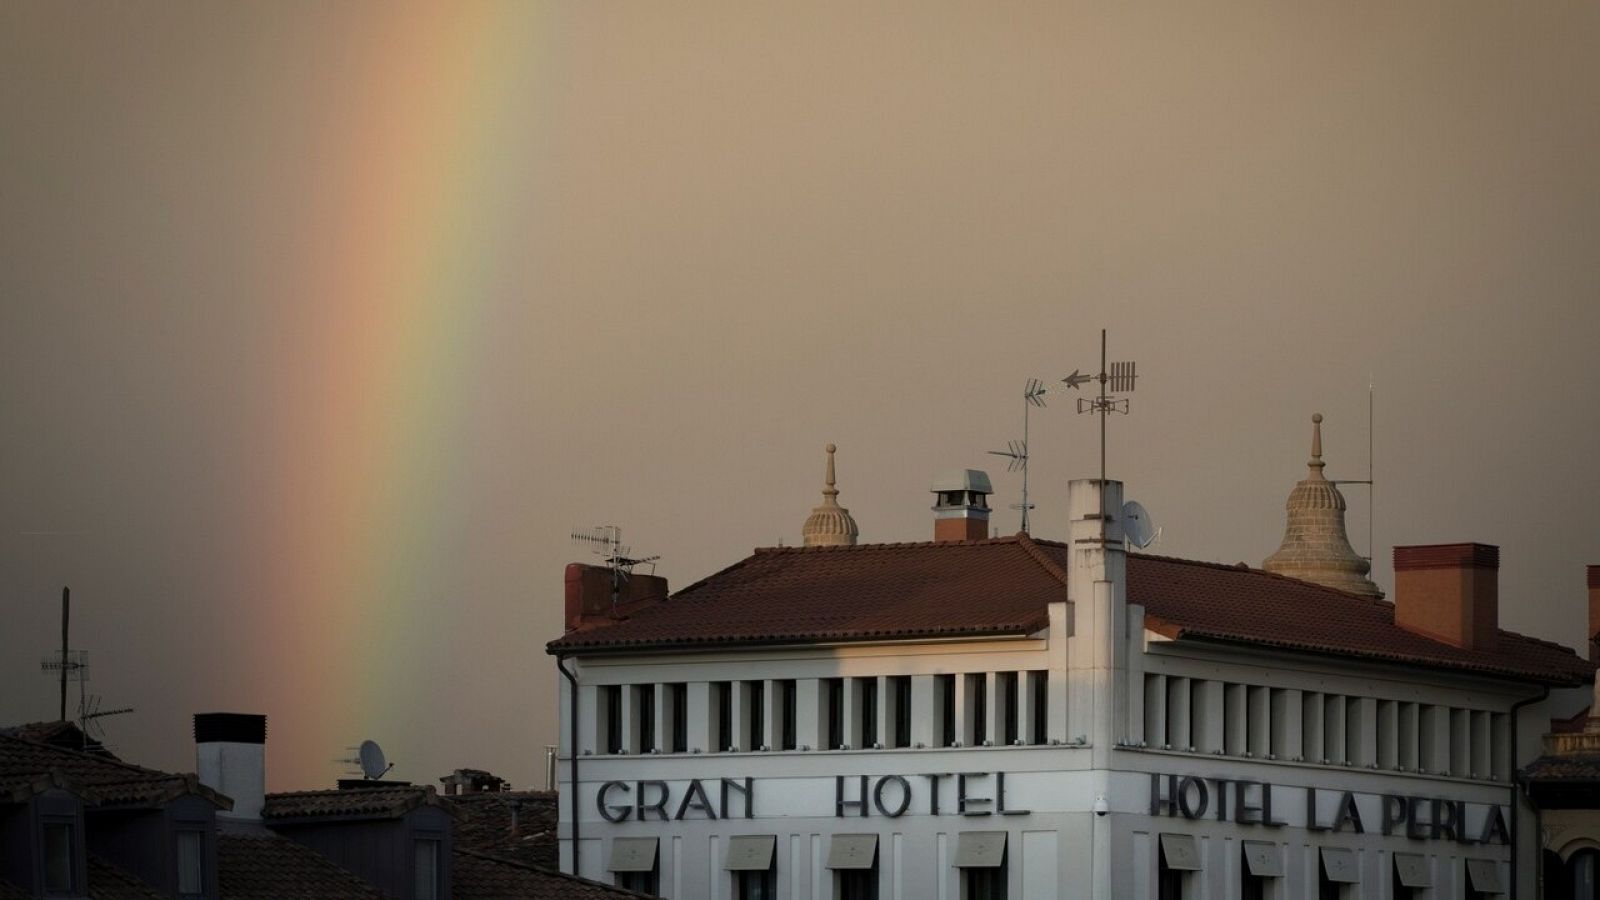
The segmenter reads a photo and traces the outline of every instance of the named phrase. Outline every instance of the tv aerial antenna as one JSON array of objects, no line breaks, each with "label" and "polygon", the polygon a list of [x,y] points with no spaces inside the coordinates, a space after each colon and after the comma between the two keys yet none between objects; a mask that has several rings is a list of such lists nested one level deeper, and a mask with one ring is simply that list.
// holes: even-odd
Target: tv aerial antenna
[{"label": "tv aerial antenna", "polygon": [[64,587],[62,591],[62,613],[61,646],[58,652],[47,655],[42,659],[40,667],[42,671],[59,679],[59,721],[67,723],[67,704],[68,684],[74,682],[78,684],[79,696],[77,723],[86,751],[96,745],[103,745],[104,729],[99,723],[101,719],[133,712],[133,707],[105,710],[100,708],[101,697],[87,694],[86,685],[89,679],[89,660],[87,651],[70,649],[70,588]]},{"label": "tv aerial antenna", "polygon": [[650,566],[650,574],[654,576],[656,563],[662,558],[658,555],[635,556],[631,547],[623,544],[621,527],[614,525],[605,525],[584,529],[575,530],[570,534],[573,542],[588,545],[593,553],[600,555],[611,574],[612,584],[612,605],[614,611],[618,603],[621,585],[627,582],[636,566],[645,565]]},{"label": "tv aerial antenna", "polygon": [[[1368,477],[1364,480],[1347,480],[1341,479],[1331,480],[1334,485],[1351,485],[1366,486],[1368,490],[1368,552],[1364,558],[1369,562],[1373,562],[1375,498],[1375,483],[1373,469],[1374,384],[1369,377],[1368,395]],[[1320,432],[1317,437],[1320,452]]]},{"label": "tv aerial antenna", "polygon": [[[365,780],[378,781],[393,768],[394,764],[387,761],[385,754],[376,741],[368,739],[363,741],[358,747],[347,748],[354,756],[341,759],[336,761],[346,765],[357,767]],[[355,771],[346,774],[355,775]]]},{"label": "tv aerial antenna", "polygon": [[1136,364],[1131,361],[1112,362],[1107,370],[1107,343],[1106,330],[1102,328],[1100,371],[1095,375],[1083,374],[1076,367],[1072,373],[1061,381],[1076,390],[1091,382],[1099,382],[1099,395],[1089,398],[1078,397],[1077,412],[1098,414],[1100,422],[1100,511],[1102,538],[1104,537],[1106,518],[1104,485],[1106,481],[1106,417],[1112,413],[1129,414],[1129,399],[1109,396],[1115,393],[1130,393],[1136,388]]},{"label": "tv aerial antenna", "polygon": [[1035,506],[1028,501],[1028,466],[1029,412],[1032,407],[1045,407],[1043,397],[1048,390],[1038,378],[1028,378],[1023,392],[1024,406],[1024,437],[1019,441],[1007,441],[1007,450],[987,451],[990,455],[1008,458],[1007,472],[1022,471],[1021,504],[1011,504],[1011,509],[1018,509],[1021,513],[1020,531],[1030,533],[1029,513]]}]

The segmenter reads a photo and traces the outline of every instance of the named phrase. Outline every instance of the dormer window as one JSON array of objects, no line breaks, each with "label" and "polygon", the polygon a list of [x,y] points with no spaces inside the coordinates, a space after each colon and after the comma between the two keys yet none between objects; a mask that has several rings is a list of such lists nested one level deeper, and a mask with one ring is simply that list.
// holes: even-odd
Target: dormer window
[{"label": "dormer window", "polygon": [[419,839],[414,842],[415,846],[415,877],[414,900],[438,900],[440,875],[439,870],[439,861],[441,840],[436,839]]},{"label": "dormer window", "polygon": [[76,856],[76,822],[71,820],[46,818],[43,823],[44,887],[46,896],[71,895],[80,892],[75,882],[78,868]]},{"label": "dormer window", "polygon": [[177,870],[176,885],[179,898],[198,898],[204,896],[204,831],[196,829],[182,829],[175,832],[175,849]]}]

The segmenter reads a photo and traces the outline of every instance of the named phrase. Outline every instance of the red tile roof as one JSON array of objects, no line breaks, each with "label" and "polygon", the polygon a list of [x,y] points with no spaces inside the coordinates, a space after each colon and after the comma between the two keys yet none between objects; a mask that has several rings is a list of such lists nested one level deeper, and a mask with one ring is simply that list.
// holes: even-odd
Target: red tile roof
[{"label": "red tile roof", "polygon": [[263,821],[270,823],[294,819],[321,818],[396,818],[422,805],[443,806],[432,786],[410,785],[397,785],[381,788],[343,789],[276,793],[266,795],[262,813]]},{"label": "red tile roof", "polygon": [[18,792],[30,792],[32,786],[51,779],[84,791],[86,800],[103,805],[145,806],[162,804],[179,796],[194,794],[205,797],[223,809],[231,809],[232,801],[199,783],[195,775],[161,772],[87,752],[66,749],[17,737],[0,735],[0,799]]},{"label": "red tile roof", "polygon": [[269,833],[219,831],[217,838],[219,894],[222,900],[384,900],[384,895],[371,885],[336,865],[315,851],[291,840]]},{"label": "red tile roof", "polygon": [[[983,541],[765,549],[617,623],[565,635],[546,646],[553,655],[637,651],[742,644],[788,644],[966,635],[1027,635],[1046,626],[1048,602],[1064,599],[1069,548],[1063,544],[1020,535]],[[1554,684],[1576,685],[1592,679],[1593,667],[1566,647],[1504,631],[1494,650],[1463,650],[1396,627],[1392,604],[1245,567],[1133,554],[1128,557],[1128,599],[1146,608],[1147,628],[1176,639],[1226,641],[1459,670]]]},{"label": "red tile roof", "polygon": [[453,837],[455,848],[474,851],[541,868],[553,869],[558,867],[557,810],[558,794],[553,791],[502,791],[443,796],[443,801],[463,814],[456,821]]},{"label": "red tile roof", "polygon": [[473,851],[458,848],[453,855],[452,886],[454,900],[578,900],[634,900],[651,896],[551,870],[538,868]]}]

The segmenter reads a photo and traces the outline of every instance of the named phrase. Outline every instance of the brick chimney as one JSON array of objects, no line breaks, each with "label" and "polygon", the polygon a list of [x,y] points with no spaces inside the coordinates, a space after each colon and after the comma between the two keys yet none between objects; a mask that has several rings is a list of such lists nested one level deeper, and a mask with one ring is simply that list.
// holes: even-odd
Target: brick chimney
[{"label": "brick chimney", "polygon": [[1591,662],[1600,662],[1600,643],[1596,643],[1596,636],[1600,634],[1600,565],[1588,565],[1587,570],[1588,604],[1588,640],[1589,658]]},{"label": "brick chimney", "polygon": [[992,493],[991,483],[986,473],[979,470],[965,469],[942,472],[934,477],[930,490],[936,495],[934,542],[982,540],[989,537],[988,531],[990,510],[987,504],[987,496]]},{"label": "brick chimney", "polygon": [[1396,624],[1413,632],[1465,649],[1494,649],[1498,634],[1498,583],[1499,547],[1474,542],[1436,545],[1396,546],[1394,552]]},{"label": "brick chimney", "polygon": [[664,600],[669,594],[667,578],[634,572],[623,578],[615,578],[612,568],[572,562],[565,569],[565,623],[567,631],[583,630],[625,619],[641,609]]}]

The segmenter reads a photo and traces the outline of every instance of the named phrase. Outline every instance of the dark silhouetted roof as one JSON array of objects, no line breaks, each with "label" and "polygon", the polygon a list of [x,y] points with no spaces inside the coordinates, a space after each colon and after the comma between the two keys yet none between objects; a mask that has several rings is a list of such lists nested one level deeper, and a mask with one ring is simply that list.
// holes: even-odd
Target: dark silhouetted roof
[{"label": "dark silhouetted roof", "polygon": [[141,806],[164,803],[179,796],[194,794],[206,797],[223,809],[231,808],[232,801],[199,783],[193,774],[175,774],[153,770],[90,753],[62,748],[17,737],[0,735],[0,800],[21,791],[28,792],[42,780],[54,778],[64,785],[82,789],[86,800],[103,805]]},{"label": "dark silhouetted roof", "polygon": [[[552,654],[622,652],[740,644],[785,644],[969,635],[1027,635],[1046,626],[1048,602],[1064,599],[1069,548],[1063,544],[1020,536],[981,541],[766,549],[616,623],[565,635],[546,646]],[[1494,650],[1464,650],[1397,627],[1392,604],[1245,567],[1133,554],[1127,559],[1129,601],[1145,606],[1148,628],[1171,638],[1234,642],[1459,670],[1559,685],[1576,685],[1592,679],[1593,667],[1566,647],[1502,630]]]},{"label": "dark silhouetted roof", "polygon": [[218,870],[221,900],[382,900],[383,895],[376,889],[309,848],[271,833],[245,833],[218,831]]},{"label": "dark silhouetted roof", "polygon": [[400,816],[422,805],[442,805],[432,786],[411,785],[377,788],[326,790],[266,794],[262,815],[263,820],[269,823],[285,820],[320,818],[391,818]]},{"label": "dark silhouetted roof", "polygon": [[473,851],[458,848],[453,855],[452,883],[454,900],[631,900],[651,896],[554,871],[538,868]]},{"label": "dark silhouetted roof", "polygon": [[112,759],[118,758],[97,741],[87,739],[75,722],[58,720],[45,722],[38,722],[0,728],[0,735],[11,736],[48,744],[64,749],[77,750]]},{"label": "dark silhouetted roof", "polygon": [[1525,780],[1550,782],[1555,781],[1600,782],[1600,753],[1545,755],[1536,759],[1523,769],[1522,776]]},{"label": "dark silhouetted roof", "polygon": [[87,860],[88,878],[88,896],[93,900],[160,900],[164,897],[136,877],[102,858],[91,854]]},{"label": "dark silhouetted roof", "polygon": [[454,826],[454,841],[457,848],[475,851],[529,865],[550,869],[558,868],[557,807],[558,795],[554,792],[523,791],[446,795],[442,799],[461,813]]}]

